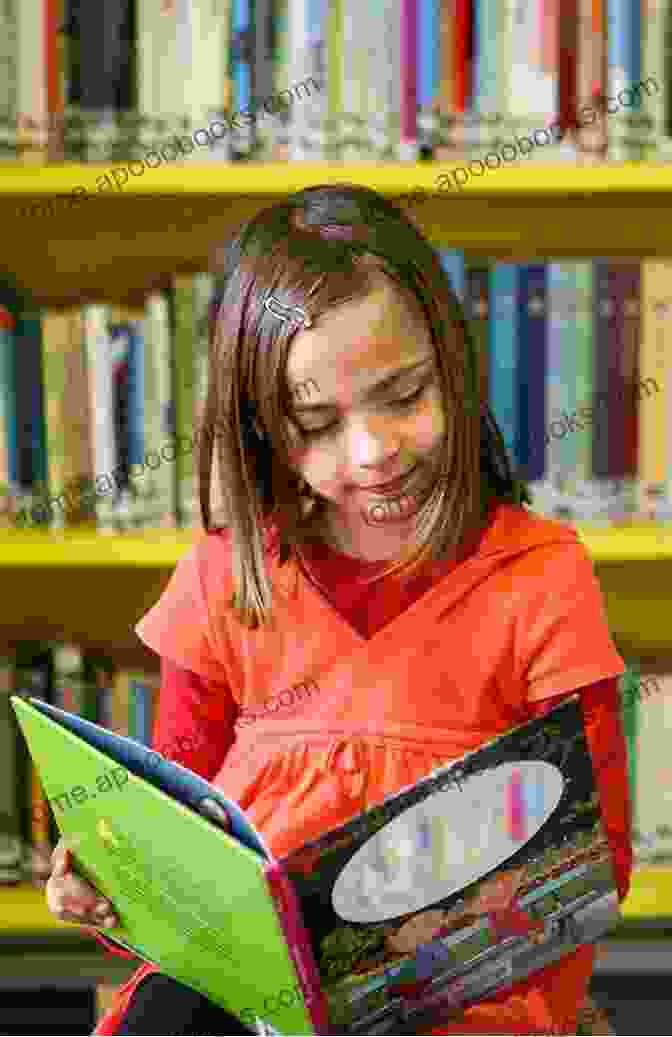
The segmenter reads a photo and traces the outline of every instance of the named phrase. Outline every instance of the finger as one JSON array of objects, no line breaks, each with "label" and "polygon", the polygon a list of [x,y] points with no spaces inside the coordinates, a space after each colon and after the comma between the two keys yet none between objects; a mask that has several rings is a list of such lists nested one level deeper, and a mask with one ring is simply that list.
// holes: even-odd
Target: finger
[{"label": "finger", "polygon": [[71,854],[67,847],[59,844],[52,853],[52,877],[61,877],[71,870]]}]

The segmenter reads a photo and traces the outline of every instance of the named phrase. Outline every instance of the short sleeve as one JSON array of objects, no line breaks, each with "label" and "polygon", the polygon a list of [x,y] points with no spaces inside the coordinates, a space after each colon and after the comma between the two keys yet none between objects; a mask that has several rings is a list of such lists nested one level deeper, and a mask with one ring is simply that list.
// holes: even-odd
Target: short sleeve
[{"label": "short sleeve", "polygon": [[525,686],[528,701],[537,701],[611,677],[617,677],[625,671],[624,662],[615,647],[609,631],[601,589],[594,573],[592,563],[583,545],[578,542],[574,544],[553,545],[534,552],[533,562],[537,573],[529,573],[533,589],[527,594],[520,594],[514,629],[515,677]]},{"label": "short sleeve", "polygon": [[166,588],[156,604],[142,617],[135,627],[136,632],[144,644],[160,656],[208,680],[223,683],[228,682],[228,674],[222,661],[214,650],[209,630],[208,616],[202,578],[202,567],[206,561],[203,549],[203,541],[192,546],[178,562]]}]

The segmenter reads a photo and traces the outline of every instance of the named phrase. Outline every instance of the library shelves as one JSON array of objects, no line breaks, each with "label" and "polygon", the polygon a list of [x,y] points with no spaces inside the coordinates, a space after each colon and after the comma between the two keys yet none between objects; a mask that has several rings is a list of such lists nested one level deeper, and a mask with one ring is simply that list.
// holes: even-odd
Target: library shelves
[{"label": "library shelves", "polygon": [[[470,177],[462,187],[437,192],[437,177],[459,167],[459,163],[309,162],[281,163],[167,163],[129,179],[117,190],[103,177],[123,164],[0,165],[0,223],[11,248],[7,248],[2,262],[39,305],[64,306],[86,300],[134,302],[171,274],[206,269],[218,244],[261,208],[291,192],[312,185],[344,182],[369,186],[392,198],[425,188],[429,197],[408,210],[419,227],[442,247],[463,249],[466,255],[515,261],[600,255],[672,256],[672,164],[635,162],[574,165],[527,159]],[[71,206],[68,195],[77,186],[89,192],[85,201]]]},{"label": "library shelves", "polygon": [[[436,191],[437,179],[462,163],[233,163],[189,162],[166,164],[129,179],[120,189],[98,189],[106,174],[124,164],[0,164],[0,224],[6,244],[0,262],[37,305],[63,307],[90,301],[142,304],[146,294],[176,274],[208,270],[218,245],[261,208],[291,192],[316,184],[347,183],[371,187],[392,199],[423,188],[429,196],[407,210],[422,232],[443,248],[459,248],[469,257],[518,261],[604,256],[629,257],[672,257],[672,164],[630,162],[577,165],[524,159],[513,165],[470,176],[462,188]],[[176,562],[194,540],[195,530],[158,530],[110,535],[82,530],[40,532],[0,529],[0,625],[9,637],[44,636],[112,644],[128,636],[136,620],[155,602]],[[611,632],[621,653],[642,658],[670,654],[669,618],[672,595],[672,527],[645,523],[606,527],[579,523],[576,528],[593,561],[604,593]],[[606,942],[608,972],[611,949],[623,947],[621,971],[652,956],[670,973],[669,939],[672,928],[672,867],[637,867],[620,928]],[[31,935],[52,949],[40,959],[62,962],[68,935],[80,932],[48,914],[43,891],[21,885],[0,889],[0,950],[7,952]],[[87,200],[71,206],[67,196],[77,186],[87,189]],[[45,628],[40,619],[58,601],[58,621]],[[624,952],[632,935],[637,953]],[[44,974],[44,961],[33,975]]]}]

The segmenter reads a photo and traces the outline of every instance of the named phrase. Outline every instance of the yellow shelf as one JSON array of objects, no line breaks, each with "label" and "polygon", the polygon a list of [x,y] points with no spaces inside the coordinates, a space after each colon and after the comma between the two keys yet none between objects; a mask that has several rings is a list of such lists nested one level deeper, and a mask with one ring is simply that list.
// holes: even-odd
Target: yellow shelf
[{"label": "yellow shelf", "polygon": [[[107,196],[208,194],[222,197],[282,195],[318,183],[348,182],[374,188],[386,194],[405,194],[415,186],[433,190],[439,175],[462,166],[462,162],[398,163],[381,162],[203,163],[186,160],[184,164],[166,163],[139,176],[130,176],[120,190],[98,192],[97,181],[113,168],[122,168],[126,163],[25,165],[16,162],[0,164],[0,193],[37,196],[70,192],[74,186],[81,185],[100,199]],[[571,163],[548,163],[538,161],[505,165],[482,176],[471,176],[460,192],[464,195],[520,194],[525,195],[552,194],[561,199],[571,195],[619,193],[672,193],[672,163],[623,162],[581,166]],[[456,192],[444,189],[440,195],[444,198]]]},{"label": "yellow shelf", "polygon": [[159,529],[131,534],[105,534],[72,530],[56,531],[22,530],[0,529],[0,567],[41,569],[53,567],[80,568],[139,567],[160,569],[173,568],[180,557],[194,541],[195,530],[176,531]]},{"label": "yellow shelf", "polygon": [[[1,529],[0,534],[0,568],[89,567],[121,567],[172,568],[194,540],[195,530],[190,529],[178,531],[157,529],[137,533],[109,534],[74,530],[52,531]],[[596,564],[632,562],[672,562],[672,526],[643,523],[613,528],[578,523],[576,527],[582,541]]]},{"label": "yellow shelf", "polygon": [[[76,928],[70,923],[60,922],[47,910],[45,893],[25,883],[14,887],[0,887],[0,932],[17,931],[41,932]],[[626,923],[658,917],[672,917],[672,867],[640,867],[633,872],[631,891],[623,906],[623,916]]]},{"label": "yellow shelf", "polygon": [[[121,190],[97,191],[97,181],[116,165],[26,165],[11,163],[0,166],[0,223],[6,245],[0,261],[41,306],[73,305],[87,300],[141,302],[147,292],[179,271],[188,272],[209,269],[215,248],[268,203],[311,184],[345,182],[369,186],[392,198],[421,187],[433,192],[438,176],[455,168],[458,163],[202,163],[186,160],[183,165],[167,163],[128,180]],[[672,202],[672,164],[621,163],[584,166],[527,161],[470,177],[462,189],[435,194],[410,210],[420,229],[442,247],[463,249],[468,256],[516,261],[601,255],[631,257],[672,255],[672,221],[666,216]],[[62,199],[49,213],[26,204],[66,194],[79,185],[90,191],[89,200],[74,207]]]}]

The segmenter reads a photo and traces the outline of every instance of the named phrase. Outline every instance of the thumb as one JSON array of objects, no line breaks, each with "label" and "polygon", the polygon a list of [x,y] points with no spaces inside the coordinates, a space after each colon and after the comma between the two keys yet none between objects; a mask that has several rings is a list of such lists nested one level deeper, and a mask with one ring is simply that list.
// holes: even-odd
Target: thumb
[{"label": "thumb", "polygon": [[65,845],[55,850],[52,856],[53,863],[52,872],[52,876],[60,877],[67,873],[71,868],[71,852]]}]

